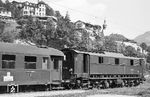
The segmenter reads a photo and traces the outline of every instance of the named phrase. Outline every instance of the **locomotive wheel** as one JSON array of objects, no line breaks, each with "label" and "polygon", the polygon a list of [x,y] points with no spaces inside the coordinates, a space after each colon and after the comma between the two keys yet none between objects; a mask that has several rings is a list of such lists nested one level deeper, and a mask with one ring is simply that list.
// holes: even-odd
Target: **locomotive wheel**
[{"label": "locomotive wheel", "polygon": [[108,88],[109,88],[109,84],[107,80],[106,79],[103,83],[105,89]]},{"label": "locomotive wheel", "polygon": [[74,89],[75,85],[76,84],[69,83],[68,86],[69,89]]},{"label": "locomotive wheel", "polygon": [[46,91],[51,91],[52,89],[51,85],[49,84],[50,85],[46,85]]},{"label": "locomotive wheel", "polygon": [[48,86],[49,91],[53,90],[52,89],[52,85],[51,84],[49,85]]}]

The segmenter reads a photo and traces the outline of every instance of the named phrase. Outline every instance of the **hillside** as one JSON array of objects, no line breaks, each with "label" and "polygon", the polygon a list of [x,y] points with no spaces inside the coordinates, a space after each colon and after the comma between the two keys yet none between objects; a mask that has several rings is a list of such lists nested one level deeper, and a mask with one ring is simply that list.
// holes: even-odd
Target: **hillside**
[{"label": "hillside", "polygon": [[105,37],[108,37],[115,41],[129,41],[129,39],[128,39],[122,35],[120,34],[109,34],[111,35]]},{"label": "hillside", "polygon": [[147,45],[150,45],[150,31],[145,32],[144,34],[137,36],[134,40],[139,43],[145,42]]}]

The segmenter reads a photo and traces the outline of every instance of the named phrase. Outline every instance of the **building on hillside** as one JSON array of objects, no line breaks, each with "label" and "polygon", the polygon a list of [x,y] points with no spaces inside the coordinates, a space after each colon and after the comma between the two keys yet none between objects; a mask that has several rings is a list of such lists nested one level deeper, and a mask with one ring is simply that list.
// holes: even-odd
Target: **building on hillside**
[{"label": "building on hillside", "polygon": [[16,21],[12,18],[12,14],[11,11],[6,10],[4,7],[0,7],[0,20],[6,22],[6,23],[11,21],[12,22]]},{"label": "building on hillside", "polygon": [[5,18],[3,17],[7,18],[11,18],[11,12],[6,10],[4,7],[0,7],[0,17],[1,17]]},{"label": "building on hillside", "polygon": [[103,26],[97,25],[93,25],[89,23],[85,23],[85,22],[78,20],[80,21],[77,21],[73,24],[75,24],[75,28],[77,29],[73,30],[77,33],[75,33],[78,38],[78,39],[82,41],[82,39],[85,39],[82,37],[86,37],[84,35],[89,36],[84,40],[88,43],[86,44],[88,49],[92,49],[92,50],[96,49],[94,50],[99,49],[101,49],[104,45],[104,40],[105,42],[104,36],[103,29],[104,31]]},{"label": "building on hillside", "polygon": [[130,42],[116,41],[117,45],[117,50],[120,52],[123,48],[124,50],[126,46],[130,46],[134,48],[135,48],[135,50],[146,55],[148,53],[140,47],[137,43]]},{"label": "building on hillside", "polygon": [[28,2],[29,1],[23,2],[19,2],[13,1],[12,4],[16,5],[19,9],[20,7],[22,14],[21,12],[22,16],[30,16],[41,17],[45,17],[46,15],[46,6],[45,2],[41,1],[37,1],[39,2],[37,4]]},{"label": "building on hillside", "polygon": [[50,22],[54,24],[53,25],[56,29],[57,25],[57,18],[53,16],[46,16],[44,17],[33,17],[34,22],[35,21],[38,20],[42,22],[43,24],[47,24],[48,21],[52,21]]},{"label": "building on hillside", "polygon": [[99,25],[93,25],[89,23],[85,23],[85,22],[78,20],[80,21],[75,22],[76,31],[77,30],[81,30],[82,29],[86,30],[89,34],[91,39],[94,40],[94,34],[96,34],[102,38],[104,37],[104,33],[102,31],[102,27]]}]

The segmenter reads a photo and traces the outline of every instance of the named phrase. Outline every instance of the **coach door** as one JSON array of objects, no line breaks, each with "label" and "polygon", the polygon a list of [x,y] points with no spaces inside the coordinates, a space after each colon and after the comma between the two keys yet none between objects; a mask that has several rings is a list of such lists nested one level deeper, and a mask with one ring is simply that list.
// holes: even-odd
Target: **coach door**
[{"label": "coach door", "polygon": [[89,68],[90,64],[89,66],[90,62],[90,56],[87,54],[83,54],[83,73],[89,73]]},{"label": "coach door", "polygon": [[59,56],[51,56],[51,59],[53,64],[52,77],[53,82],[54,81],[58,81],[62,79],[62,65],[63,57]]}]

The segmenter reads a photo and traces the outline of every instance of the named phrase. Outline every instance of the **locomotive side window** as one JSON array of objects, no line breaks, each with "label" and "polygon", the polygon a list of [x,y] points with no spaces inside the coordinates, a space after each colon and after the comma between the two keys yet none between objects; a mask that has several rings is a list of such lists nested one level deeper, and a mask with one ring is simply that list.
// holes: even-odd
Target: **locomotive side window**
[{"label": "locomotive side window", "polygon": [[118,65],[119,65],[119,58],[115,58],[115,64]]},{"label": "locomotive side window", "polygon": [[15,55],[11,55],[6,54],[2,55],[2,68],[10,69],[14,69],[15,68],[15,64],[16,56]]},{"label": "locomotive side window", "polygon": [[48,69],[48,57],[43,57],[42,64],[42,69]]},{"label": "locomotive side window", "polygon": [[134,60],[131,59],[130,61],[130,65],[133,66],[134,64]]},{"label": "locomotive side window", "polygon": [[37,60],[35,56],[25,56],[25,60],[24,58],[25,64],[25,69],[36,69],[36,60]]},{"label": "locomotive side window", "polygon": [[103,57],[99,57],[99,63],[103,63]]},{"label": "locomotive side window", "polygon": [[83,54],[83,72],[86,73],[88,72],[88,62],[89,64],[88,59],[88,55],[87,54]]}]

